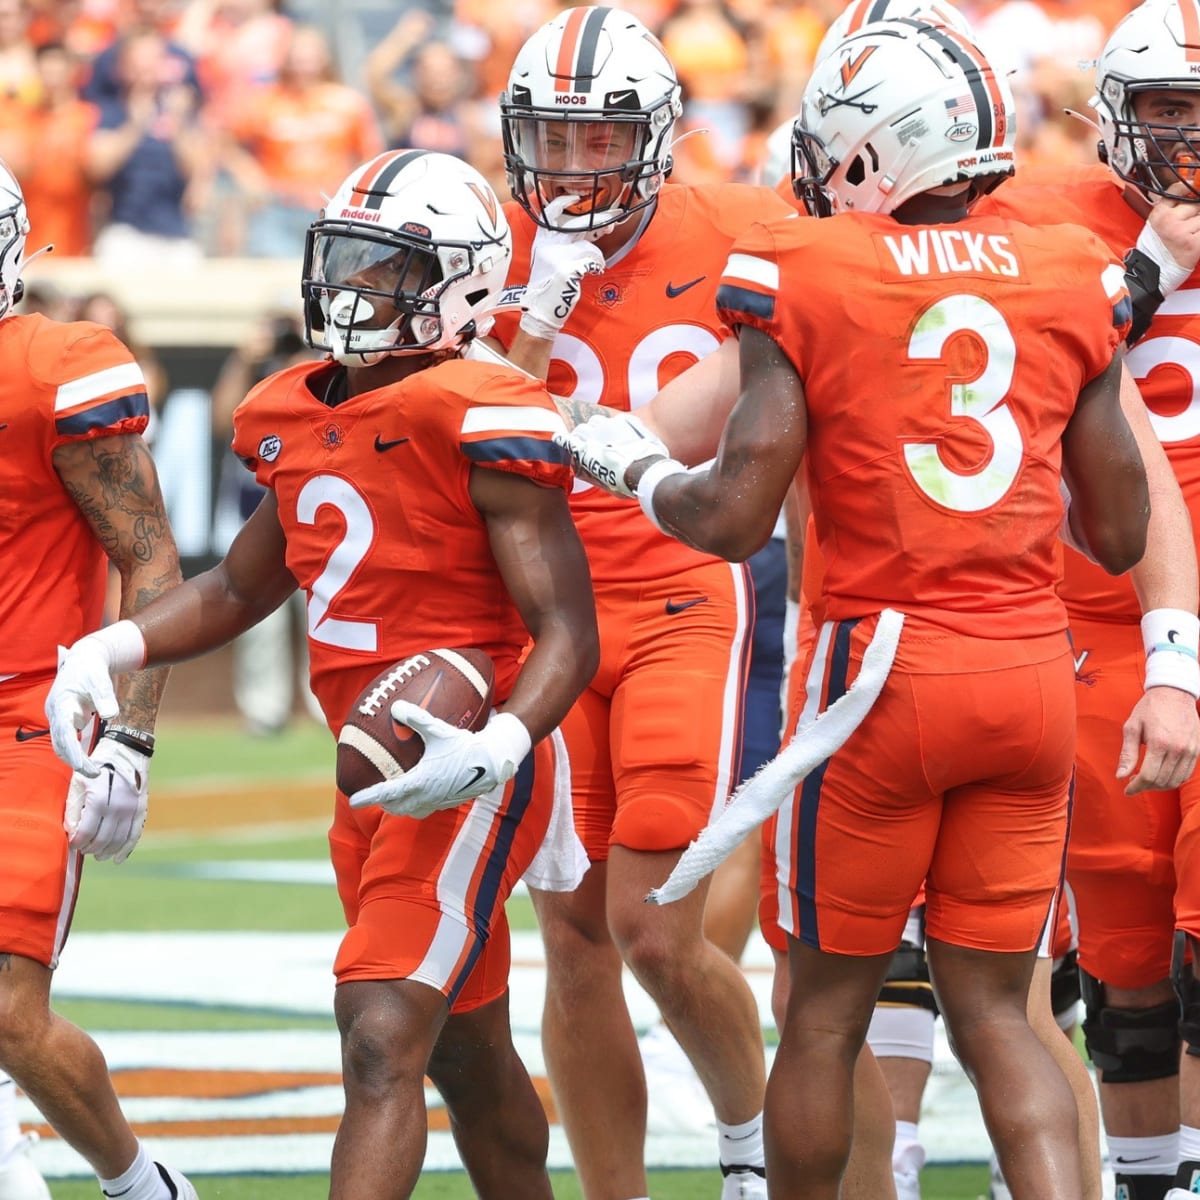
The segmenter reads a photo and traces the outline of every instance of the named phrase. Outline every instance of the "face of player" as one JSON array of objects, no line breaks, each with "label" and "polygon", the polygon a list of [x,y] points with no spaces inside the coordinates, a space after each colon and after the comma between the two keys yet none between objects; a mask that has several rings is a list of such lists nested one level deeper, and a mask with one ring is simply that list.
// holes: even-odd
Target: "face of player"
[{"label": "face of player", "polygon": [[1146,164],[1161,185],[1168,186],[1182,182],[1192,188],[1193,198],[1200,199],[1200,92],[1189,89],[1151,89],[1133,95],[1133,116],[1139,124],[1149,127],[1145,155]]},{"label": "face of player", "polygon": [[621,177],[624,166],[636,158],[639,126],[632,122],[616,121],[551,121],[530,119],[517,122],[517,148],[523,161],[531,168],[546,173],[539,177],[539,192],[543,207],[564,194],[580,196],[579,202],[568,207],[567,213],[578,215],[615,207],[625,186]]},{"label": "face of player", "polygon": [[440,280],[441,272],[437,257],[430,251],[414,246],[406,246],[335,234],[320,238],[314,257],[319,266],[320,278],[331,296],[330,320],[345,327],[365,330],[391,328],[406,313],[395,303],[397,296],[417,297]]}]

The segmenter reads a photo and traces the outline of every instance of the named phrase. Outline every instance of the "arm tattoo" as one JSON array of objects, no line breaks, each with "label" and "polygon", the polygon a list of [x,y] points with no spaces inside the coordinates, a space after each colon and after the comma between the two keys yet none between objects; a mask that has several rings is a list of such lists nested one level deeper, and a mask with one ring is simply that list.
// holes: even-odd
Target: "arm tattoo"
[{"label": "arm tattoo", "polygon": [[[126,619],[181,581],[178,553],[168,521],[153,461],[145,444],[137,435],[118,435],[62,445],[55,453],[55,465],[66,489],[122,578],[120,616]],[[117,693],[122,709],[122,720],[137,728],[152,730],[168,669],[162,668],[129,674],[118,681]]]},{"label": "arm tattoo", "polygon": [[552,398],[558,411],[569,431],[599,415],[611,416],[618,415],[619,411],[609,407],[584,401],[579,399],[552,394]]}]

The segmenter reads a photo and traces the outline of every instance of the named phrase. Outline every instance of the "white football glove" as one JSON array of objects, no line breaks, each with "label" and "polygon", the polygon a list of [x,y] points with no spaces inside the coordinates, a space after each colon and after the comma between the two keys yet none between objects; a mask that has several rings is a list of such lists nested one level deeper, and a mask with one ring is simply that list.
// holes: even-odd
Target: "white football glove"
[{"label": "white football glove", "polygon": [[[532,246],[529,280],[521,302],[520,328],[532,337],[552,341],[570,316],[581,295],[580,283],[585,274],[598,274],[604,270],[605,257],[587,235],[567,228],[548,229],[539,225]],[[579,200],[578,196],[562,196],[546,207],[545,216],[553,223],[558,223],[566,206]]]},{"label": "white football glove", "polygon": [[112,675],[142,669],[146,656],[146,643],[140,628],[132,620],[122,620],[77,640],[69,649],[58,646],[58,673],[45,702],[45,711],[55,752],[68,765],[90,777],[96,777],[101,767],[84,756],[78,734],[96,715],[108,721],[118,715],[118,705],[112,683]]},{"label": "white football glove", "polygon": [[67,797],[64,824],[72,848],[100,860],[112,859],[116,863],[122,863],[135,848],[146,822],[149,757],[112,739],[101,737],[89,761],[99,772],[92,778],[77,771],[72,778]]},{"label": "white football glove", "polygon": [[625,413],[611,416],[598,416],[578,425],[567,434],[554,434],[555,442],[569,451],[577,469],[611,493],[627,498],[636,498],[636,491],[626,483],[626,470],[636,462],[653,457],[670,457],[667,447],[632,414]]},{"label": "white football glove", "polygon": [[102,644],[92,637],[84,637],[68,649],[59,645],[59,670],[45,702],[45,710],[55,754],[75,770],[93,779],[100,773],[100,764],[85,757],[78,734],[96,715],[106,720],[116,717],[119,710],[109,666],[109,657]]},{"label": "white football glove", "polygon": [[418,763],[396,779],[385,781],[354,793],[348,800],[354,809],[377,804],[390,814],[424,818],[440,810],[466,803],[511,780],[532,746],[529,731],[514,714],[494,712],[481,732],[461,730],[416,705],[400,700],[394,702],[391,709],[393,719],[412,728],[423,740],[426,749]]}]

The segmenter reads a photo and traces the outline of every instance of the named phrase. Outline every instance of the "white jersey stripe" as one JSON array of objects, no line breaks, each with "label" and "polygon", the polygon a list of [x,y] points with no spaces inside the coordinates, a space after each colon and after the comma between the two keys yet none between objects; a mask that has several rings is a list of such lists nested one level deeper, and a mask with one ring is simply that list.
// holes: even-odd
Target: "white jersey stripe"
[{"label": "white jersey stripe", "polygon": [[534,406],[480,406],[468,410],[464,416],[461,429],[463,435],[493,432],[565,432],[565,424],[557,412]]},{"label": "white jersey stripe", "polygon": [[741,565],[729,564],[736,610],[737,625],[736,634],[732,641],[722,699],[722,724],[715,790],[709,816],[709,824],[723,812],[738,781],[733,776],[735,738],[742,721],[742,708],[739,702],[742,697],[742,675],[746,650],[746,640],[749,635],[748,599],[745,573]]},{"label": "white jersey stripe", "polygon": [[734,253],[730,255],[723,274],[750,282],[772,291],[778,291],[780,281],[778,264],[759,257],[741,253]]},{"label": "white jersey stripe", "polygon": [[135,363],[125,363],[98,371],[75,380],[59,385],[56,393],[55,406],[56,413],[114,394],[135,388],[145,389],[145,380],[140,367]]}]

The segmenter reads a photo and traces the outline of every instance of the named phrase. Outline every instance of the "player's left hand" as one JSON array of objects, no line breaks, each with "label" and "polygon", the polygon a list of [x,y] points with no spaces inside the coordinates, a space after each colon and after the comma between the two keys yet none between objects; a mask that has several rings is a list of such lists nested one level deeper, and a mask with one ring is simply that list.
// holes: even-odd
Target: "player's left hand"
[{"label": "player's left hand", "polygon": [[354,793],[348,800],[354,809],[377,804],[390,814],[420,818],[470,801],[510,781],[532,746],[530,736],[523,723],[512,713],[494,713],[480,732],[461,730],[412,703],[398,700],[392,704],[392,718],[412,728],[424,741],[424,754],[415,766],[396,779],[385,781]]},{"label": "player's left hand", "polygon": [[[1152,790],[1170,790],[1178,787],[1192,775],[1200,750],[1200,723],[1196,700],[1191,694],[1172,687],[1159,686],[1146,689],[1123,727],[1123,738],[1116,778],[1129,780],[1125,790],[1126,796]],[[1139,752],[1143,745],[1145,749],[1140,769],[1136,770]]]},{"label": "player's left hand", "polygon": [[663,442],[649,431],[634,414],[624,413],[612,416],[597,416],[576,426],[569,433],[553,435],[555,442],[569,451],[577,472],[614,494],[633,499],[637,493],[626,481],[626,473],[631,466],[640,461],[659,457],[670,458],[669,451]]},{"label": "player's left hand", "polygon": [[111,859],[118,864],[130,856],[142,833],[147,815],[149,756],[115,741],[102,736],[89,760],[99,772],[94,778],[75,771],[68,792],[64,822],[71,848],[99,860]]}]

